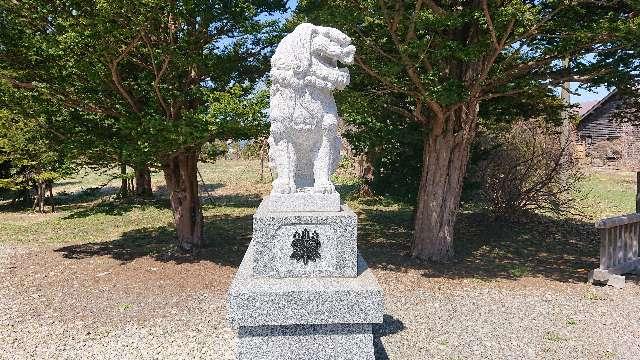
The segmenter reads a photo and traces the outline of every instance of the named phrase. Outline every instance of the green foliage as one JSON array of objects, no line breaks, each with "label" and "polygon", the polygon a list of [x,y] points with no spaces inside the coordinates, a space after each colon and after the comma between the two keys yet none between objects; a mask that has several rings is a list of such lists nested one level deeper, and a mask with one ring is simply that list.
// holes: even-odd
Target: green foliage
[{"label": "green foliage", "polygon": [[16,88],[36,93],[50,103],[75,111],[63,128],[63,134],[73,139],[76,160],[102,167],[117,163],[158,165],[173,153],[188,147],[198,148],[205,143],[221,137],[251,137],[264,131],[264,93],[250,95],[251,86],[264,77],[271,47],[279,35],[279,23],[269,15],[285,11],[285,1],[241,0],[220,2],[203,0],[185,2],[147,1],[52,1],[30,0],[18,2],[5,2],[0,5],[0,22],[4,24],[0,34],[0,79]]},{"label": "green foliage", "polygon": [[208,97],[209,108],[205,116],[206,120],[209,125],[209,132],[213,138],[222,139],[246,139],[259,138],[268,135],[269,127],[268,119],[266,110],[269,102],[269,94],[267,90],[261,90],[254,94],[247,94],[247,89],[243,89],[240,85],[235,85],[227,91],[221,92],[209,92]]},{"label": "green foliage", "polygon": [[68,113],[61,109],[42,105],[42,99],[32,94],[19,93],[7,86],[0,86],[0,131],[0,164],[4,164],[0,173],[0,188],[25,194],[38,182],[52,183],[73,170],[68,159],[68,154],[65,139],[60,137],[54,129],[58,123],[63,122]]},{"label": "green foliage", "polygon": [[424,129],[416,123],[408,123],[398,114],[388,111],[386,105],[395,100],[389,97],[374,97],[360,91],[356,81],[354,88],[349,88],[336,97],[340,105],[341,115],[347,125],[343,135],[349,143],[356,154],[363,154],[373,167],[373,179],[369,185],[375,193],[399,196],[406,199],[415,199],[419,182],[421,166],[406,166],[410,164],[418,164],[422,162],[423,136]]},{"label": "green foliage", "polygon": [[260,159],[263,155],[265,162],[268,161],[267,156],[268,145],[266,142],[266,137],[248,141],[240,150],[240,158],[248,160]]},{"label": "green foliage", "polygon": [[[444,127],[463,132],[472,140],[479,125],[498,134],[514,122],[534,118],[554,124],[560,124],[566,106],[553,92],[553,88],[566,81],[579,81],[585,88],[599,85],[622,86],[632,81],[640,68],[637,44],[640,32],[637,3],[616,1],[606,3],[550,1],[531,2],[527,1],[501,2],[491,1],[470,3],[385,0],[334,1],[304,0],[299,3],[294,22],[308,21],[321,25],[337,27],[352,37],[357,49],[356,66],[351,69],[352,85],[337,99],[348,130],[347,135],[357,153],[371,155],[377,166],[374,184],[379,183],[382,189],[416,190],[420,180],[423,139],[435,124],[442,122]],[[454,113],[465,103],[479,109],[477,120],[471,113],[464,118],[445,115]],[[563,63],[564,58],[571,58],[567,70]],[[472,154],[472,162],[477,160],[477,154]],[[401,166],[392,166],[397,161]]]},{"label": "green foliage", "polygon": [[220,140],[216,140],[214,141],[205,143],[202,147],[200,158],[201,161],[208,162],[215,162],[219,158],[224,155],[227,151],[227,147],[226,143]]}]

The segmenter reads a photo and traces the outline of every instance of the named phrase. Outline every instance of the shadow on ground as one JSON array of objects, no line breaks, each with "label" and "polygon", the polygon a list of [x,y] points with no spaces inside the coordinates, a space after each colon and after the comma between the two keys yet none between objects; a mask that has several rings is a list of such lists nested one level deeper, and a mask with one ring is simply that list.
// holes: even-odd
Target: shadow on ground
[{"label": "shadow on ground", "polygon": [[[385,203],[385,199],[359,200],[359,246],[370,267],[401,272],[411,269],[422,271],[425,277],[496,279],[515,279],[526,276],[538,276],[564,282],[585,282],[589,270],[597,265],[598,245],[598,235],[592,223],[573,218],[558,219],[539,215],[532,215],[525,221],[518,223],[494,222],[489,215],[479,212],[464,212],[459,215],[456,227],[456,258],[450,263],[421,262],[409,256],[412,232],[412,209],[408,206],[394,206],[393,202]],[[206,245],[197,256],[177,254],[174,250],[175,231],[170,224],[153,228],[142,228],[124,233],[120,238],[105,242],[65,246],[57,250],[66,257],[75,259],[96,256],[110,256],[124,262],[143,256],[152,256],[161,261],[174,261],[178,263],[202,261],[211,261],[222,265],[238,266],[251,239],[252,215],[261,200],[261,194],[230,194],[210,197],[202,203],[205,213],[205,235]],[[68,218],[84,217],[99,213],[118,215],[131,210],[134,206],[150,206],[168,208],[168,201],[160,199],[139,204],[107,202],[74,212]]]},{"label": "shadow on ground", "polygon": [[[118,193],[119,189],[118,187],[108,186],[103,187],[98,187],[88,188],[69,193],[64,191],[55,193],[53,199],[53,201],[57,211],[73,211],[79,209],[86,208],[88,203],[91,203]],[[33,205],[31,202],[17,201],[15,203],[11,201],[7,201],[0,205],[0,212],[21,212],[30,211]],[[51,199],[47,196],[45,199],[45,211],[48,211],[51,204]]]},{"label": "shadow on ground", "polygon": [[[166,186],[161,186],[154,189],[154,195],[152,199],[142,199],[134,196],[123,199],[114,198],[120,191],[120,187],[110,186],[83,189],[77,192],[69,193],[63,192],[59,193],[54,196],[54,201],[58,210],[67,211],[72,212],[64,218],[66,219],[83,218],[98,214],[103,214],[115,216],[122,215],[138,207],[170,208],[170,204],[167,195]],[[225,186],[220,183],[209,183],[202,186],[202,200],[205,204],[207,199],[205,195]]]},{"label": "shadow on ground", "polygon": [[85,218],[100,214],[114,216],[120,216],[131,211],[135,208],[143,209],[147,208],[151,208],[165,209],[170,207],[168,199],[144,199],[130,198],[130,199],[106,201],[82,208],[71,213],[65,216],[64,219],[72,219]]},{"label": "shadow on ground", "polygon": [[229,194],[213,196],[209,198],[204,198],[202,202],[203,208],[204,211],[218,207],[239,208],[257,208],[260,203],[262,199],[262,195],[255,193],[253,194]]},{"label": "shadow on ground", "polygon": [[381,338],[385,336],[395,334],[407,329],[403,322],[397,319],[390,315],[385,314],[383,317],[383,324],[374,324],[373,326],[374,344],[375,360],[388,360],[389,357],[385,349]]},{"label": "shadow on ground", "polygon": [[62,191],[55,194],[53,199],[57,207],[67,210],[73,210],[80,207],[84,204],[93,202],[100,199],[118,194],[121,188],[114,186],[105,186],[103,187],[93,187],[80,190],[70,193]]},{"label": "shadow on ground", "polygon": [[[211,261],[222,265],[239,266],[250,241],[252,230],[252,215],[238,215],[208,211],[223,205],[226,209],[256,207],[260,201],[260,197],[257,193],[252,195],[227,195],[213,198],[213,205],[205,203],[203,206],[205,213],[214,212],[214,215],[205,216],[204,223],[205,242],[206,246],[196,255],[179,253],[175,251],[175,229],[170,225],[155,227],[147,227],[125,232],[117,239],[109,241],[70,245],[58,248],[54,251],[62,253],[64,258],[75,259],[83,259],[96,256],[109,256],[124,263],[128,262],[140,257],[151,256],[159,261],[181,263],[189,263],[201,261]],[[103,210],[98,206],[92,207],[94,213],[98,211],[107,211],[112,214],[129,211],[130,205],[107,202]],[[162,202],[166,202],[165,207],[169,206],[166,200],[150,202],[149,206],[163,206]],[[111,206],[116,207],[112,211]]]},{"label": "shadow on ground", "polygon": [[597,267],[599,247],[599,240],[597,232],[592,223],[573,218],[565,218],[561,219],[532,214],[527,220],[518,223],[494,221],[489,215],[481,212],[464,212],[459,215],[455,229],[455,259],[449,263],[421,262],[409,256],[411,243],[413,214],[410,208],[390,211],[364,208],[361,212],[359,230],[359,246],[371,267],[394,271],[404,271],[409,268],[424,271],[423,276],[430,277],[496,279],[514,279],[526,276],[538,276],[564,282],[586,282],[588,270]]}]

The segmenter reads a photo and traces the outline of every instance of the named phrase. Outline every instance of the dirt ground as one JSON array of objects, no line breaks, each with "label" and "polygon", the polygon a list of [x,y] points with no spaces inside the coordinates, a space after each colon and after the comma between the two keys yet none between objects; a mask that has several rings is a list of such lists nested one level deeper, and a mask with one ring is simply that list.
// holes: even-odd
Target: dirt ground
[{"label": "dirt ground", "polygon": [[[41,215],[0,205],[0,359],[234,359],[235,336],[226,319],[226,293],[251,238],[252,215],[269,186],[267,180],[258,180],[257,162],[223,161],[201,169],[205,183],[203,197],[207,246],[198,258],[176,255],[172,250],[173,231],[160,176],[154,176],[157,198],[150,201],[114,201],[115,188],[94,189],[106,181],[93,173],[65,181],[58,188],[58,213]],[[593,226],[594,219],[627,211],[632,207],[630,174],[599,174],[592,176],[584,186],[589,216],[561,218],[533,215],[518,223],[498,223],[476,208],[464,205],[456,226],[456,260],[447,264],[423,263],[410,258],[412,207],[383,197],[357,200],[349,195],[349,184],[339,186],[344,198],[358,215],[358,246],[386,294],[384,323],[375,327],[376,359],[640,359],[640,279],[631,276],[622,290],[585,284],[588,271],[598,265],[598,235]]]},{"label": "dirt ground", "polygon": [[[204,260],[160,259],[148,255],[124,262],[109,255],[75,258],[63,247],[49,245],[32,247],[2,245],[0,252],[0,359],[48,359],[103,358],[107,359],[162,358],[233,359],[234,335],[226,321],[226,292],[237,267]],[[435,278],[420,270],[410,269],[402,272],[379,268],[373,270],[385,293],[385,324],[376,327],[376,359],[640,359],[640,289],[637,279],[632,279],[624,290],[524,276],[514,280],[502,279],[498,280]]]}]

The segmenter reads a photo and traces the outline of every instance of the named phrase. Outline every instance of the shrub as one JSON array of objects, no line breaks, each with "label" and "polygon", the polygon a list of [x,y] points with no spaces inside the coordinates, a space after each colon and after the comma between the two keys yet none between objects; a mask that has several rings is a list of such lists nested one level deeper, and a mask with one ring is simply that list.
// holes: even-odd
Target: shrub
[{"label": "shrub", "polygon": [[518,121],[505,132],[491,135],[484,134],[479,137],[481,147],[489,150],[486,159],[478,163],[477,175],[481,187],[481,191],[491,210],[496,217],[512,218],[521,216],[530,211],[550,212],[559,215],[574,212],[576,186],[582,179],[582,174],[572,154],[573,141],[561,145],[560,135],[557,129],[539,120]]},{"label": "shrub", "polygon": [[262,157],[268,158],[268,146],[267,139],[263,137],[244,142],[242,146],[239,151],[239,158],[247,160],[258,160]]}]

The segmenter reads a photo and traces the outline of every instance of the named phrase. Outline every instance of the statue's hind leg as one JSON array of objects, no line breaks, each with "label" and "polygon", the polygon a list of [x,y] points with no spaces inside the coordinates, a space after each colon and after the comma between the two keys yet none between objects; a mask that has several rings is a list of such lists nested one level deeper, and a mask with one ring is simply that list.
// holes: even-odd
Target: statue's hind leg
[{"label": "statue's hind leg", "polygon": [[334,153],[335,151],[333,144],[335,144],[337,136],[336,121],[333,115],[326,115],[322,128],[322,136],[319,147],[314,159],[314,191],[320,193],[332,193],[336,190],[330,179],[334,157],[339,155]]}]

